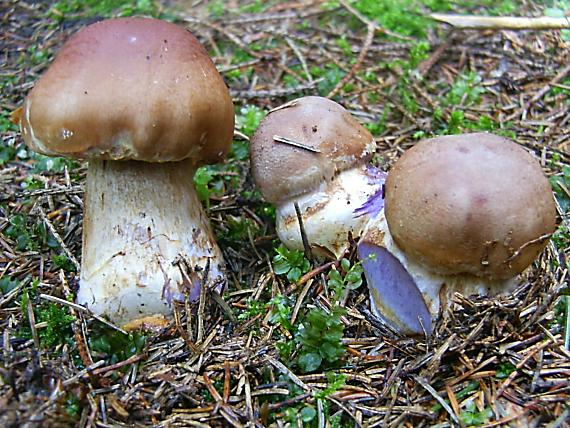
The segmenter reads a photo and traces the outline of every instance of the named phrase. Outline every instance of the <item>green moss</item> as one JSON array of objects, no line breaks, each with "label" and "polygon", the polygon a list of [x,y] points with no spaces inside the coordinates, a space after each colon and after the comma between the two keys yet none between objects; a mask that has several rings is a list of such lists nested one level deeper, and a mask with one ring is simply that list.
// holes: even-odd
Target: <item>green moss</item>
[{"label": "green moss", "polygon": [[53,5],[50,10],[50,17],[56,21],[60,21],[66,18],[72,17],[79,15],[90,17],[97,16],[108,18],[118,16],[134,16],[132,15],[159,17],[159,10],[157,4],[152,0],[60,0]]}]

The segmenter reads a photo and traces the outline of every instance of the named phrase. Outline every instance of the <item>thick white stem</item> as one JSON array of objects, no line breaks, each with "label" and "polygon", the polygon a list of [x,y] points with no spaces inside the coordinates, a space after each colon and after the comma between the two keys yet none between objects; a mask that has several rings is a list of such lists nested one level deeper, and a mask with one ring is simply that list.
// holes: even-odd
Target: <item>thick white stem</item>
[{"label": "thick white stem", "polygon": [[[124,324],[146,317],[172,314],[172,301],[183,299],[186,293],[192,299],[197,299],[201,285],[222,284],[224,280],[222,255],[215,242],[209,223],[193,186],[194,167],[191,162],[149,163],[133,161],[95,161],[90,162],[87,176],[83,230],[83,249],[80,287],[77,300],[97,314],[106,316],[115,323]],[[185,277],[177,260],[187,260],[191,271]]]},{"label": "thick white stem", "polygon": [[286,247],[293,249],[303,249],[300,228],[294,205],[295,201],[299,205],[306,234],[314,253],[325,257],[336,258],[343,254],[348,247],[348,231],[356,238],[360,235],[366,224],[369,216],[356,217],[354,211],[365,203],[378,189],[381,183],[373,182],[370,176],[366,174],[366,168],[363,166],[341,172],[331,183],[324,183],[315,191],[287,200],[277,206],[276,223],[277,234]]}]

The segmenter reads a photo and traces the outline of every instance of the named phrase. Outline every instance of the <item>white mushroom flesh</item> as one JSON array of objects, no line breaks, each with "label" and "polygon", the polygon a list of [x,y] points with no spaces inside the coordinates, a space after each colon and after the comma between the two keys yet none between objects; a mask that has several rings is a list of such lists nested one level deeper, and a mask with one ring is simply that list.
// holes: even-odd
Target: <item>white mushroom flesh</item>
[{"label": "white mushroom flesh", "polygon": [[354,210],[364,205],[383,183],[372,179],[364,166],[340,172],[331,182],[323,182],[318,189],[313,191],[287,200],[277,205],[276,222],[277,233],[280,239],[288,248],[297,249],[303,249],[303,245],[299,223],[294,204],[298,204],[301,214],[304,230],[315,255],[338,258],[349,247],[348,231],[356,238],[360,235],[367,222],[367,216],[356,216]]},{"label": "white mushroom flesh", "polygon": [[[195,168],[191,162],[185,161],[154,164],[135,161],[110,161],[92,160],[89,165],[85,195],[85,209],[83,227],[83,255],[78,303],[85,305],[96,314],[105,316],[118,325],[151,315],[171,315],[173,301],[188,298],[193,301],[199,296],[200,286],[220,286],[224,281],[222,255],[216,244],[207,218],[195,191],[192,180]],[[187,261],[189,269],[183,264],[180,260]]]}]

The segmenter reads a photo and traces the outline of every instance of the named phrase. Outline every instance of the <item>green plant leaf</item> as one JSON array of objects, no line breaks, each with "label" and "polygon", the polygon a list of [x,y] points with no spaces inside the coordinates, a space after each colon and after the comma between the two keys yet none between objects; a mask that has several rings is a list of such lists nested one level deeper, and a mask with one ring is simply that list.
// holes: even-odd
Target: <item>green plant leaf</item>
[{"label": "green plant leaf", "polygon": [[0,291],[1,295],[5,295],[9,293],[11,291],[18,286],[18,282],[7,276],[5,276],[0,279]]},{"label": "green plant leaf", "polygon": [[301,419],[304,423],[308,423],[312,421],[316,416],[317,413],[314,407],[312,406],[307,405],[301,409],[300,414]]},{"label": "green plant leaf", "polygon": [[322,358],[320,354],[316,352],[308,352],[310,353],[305,353],[300,356],[298,360],[298,364],[302,371],[306,373],[311,372],[316,370],[321,366]]}]

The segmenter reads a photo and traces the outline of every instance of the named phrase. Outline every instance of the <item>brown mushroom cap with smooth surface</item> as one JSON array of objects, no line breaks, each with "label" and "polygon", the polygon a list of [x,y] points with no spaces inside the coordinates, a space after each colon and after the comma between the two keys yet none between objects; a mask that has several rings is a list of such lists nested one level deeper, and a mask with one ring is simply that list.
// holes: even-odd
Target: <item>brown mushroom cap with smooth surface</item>
[{"label": "brown mushroom cap with smooth surface", "polygon": [[[373,153],[376,147],[373,136],[345,109],[337,103],[324,97],[308,96],[292,101],[272,111],[260,124],[252,140],[251,149],[251,157],[252,173],[255,181],[266,199],[274,204],[289,198],[314,190],[325,181],[330,181],[340,172],[365,162]],[[296,147],[275,141],[273,136],[281,136],[300,143],[314,151]]]},{"label": "brown mushroom cap with smooth surface", "polygon": [[538,163],[525,149],[508,139],[484,132],[464,135],[446,136],[422,141],[405,153],[396,163],[387,178],[385,192],[385,211],[389,229],[397,245],[411,258],[428,267],[431,271],[443,274],[460,274],[465,273],[490,279],[504,279],[512,277],[524,270],[545,246],[556,225],[556,210],[551,188]]},{"label": "brown mushroom cap with smooth surface", "polygon": [[228,150],[233,133],[234,114],[233,105],[226,86],[205,50],[193,35],[180,26],[155,19],[141,18],[118,18],[99,22],[86,27],[71,37],[64,45],[54,61],[25,99],[22,121],[22,134],[28,146],[39,153],[87,159],[95,158],[116,160],[125,159],[153,162],[178,161],[192,157],[197,165],[221,161]]},{"label": "brown mushroom cap with smooth surface", "polygon": [[[225,281],[222,256],[194,188],[192,178],[198,165],[220,161],[229,149],[233,135],[234,119],[233,104],[228,90],[207,53],[194,36],[183,28],[171,23],[149,18],[118,18],[99,22],[85,27],[67,41],[54,61],[25,99],[21,124],[24,141],[34,150],[44,154],[89,159],[84,200],[82,264],[78,302],[117,323],[135,326],[141,324],[136,320],[156,320],[156,325],[164,325],[163,316],[172,313],[172,300],[198,297],[201,286],[221,284]],[[180,262],[189,270],[185,278]]]}]

